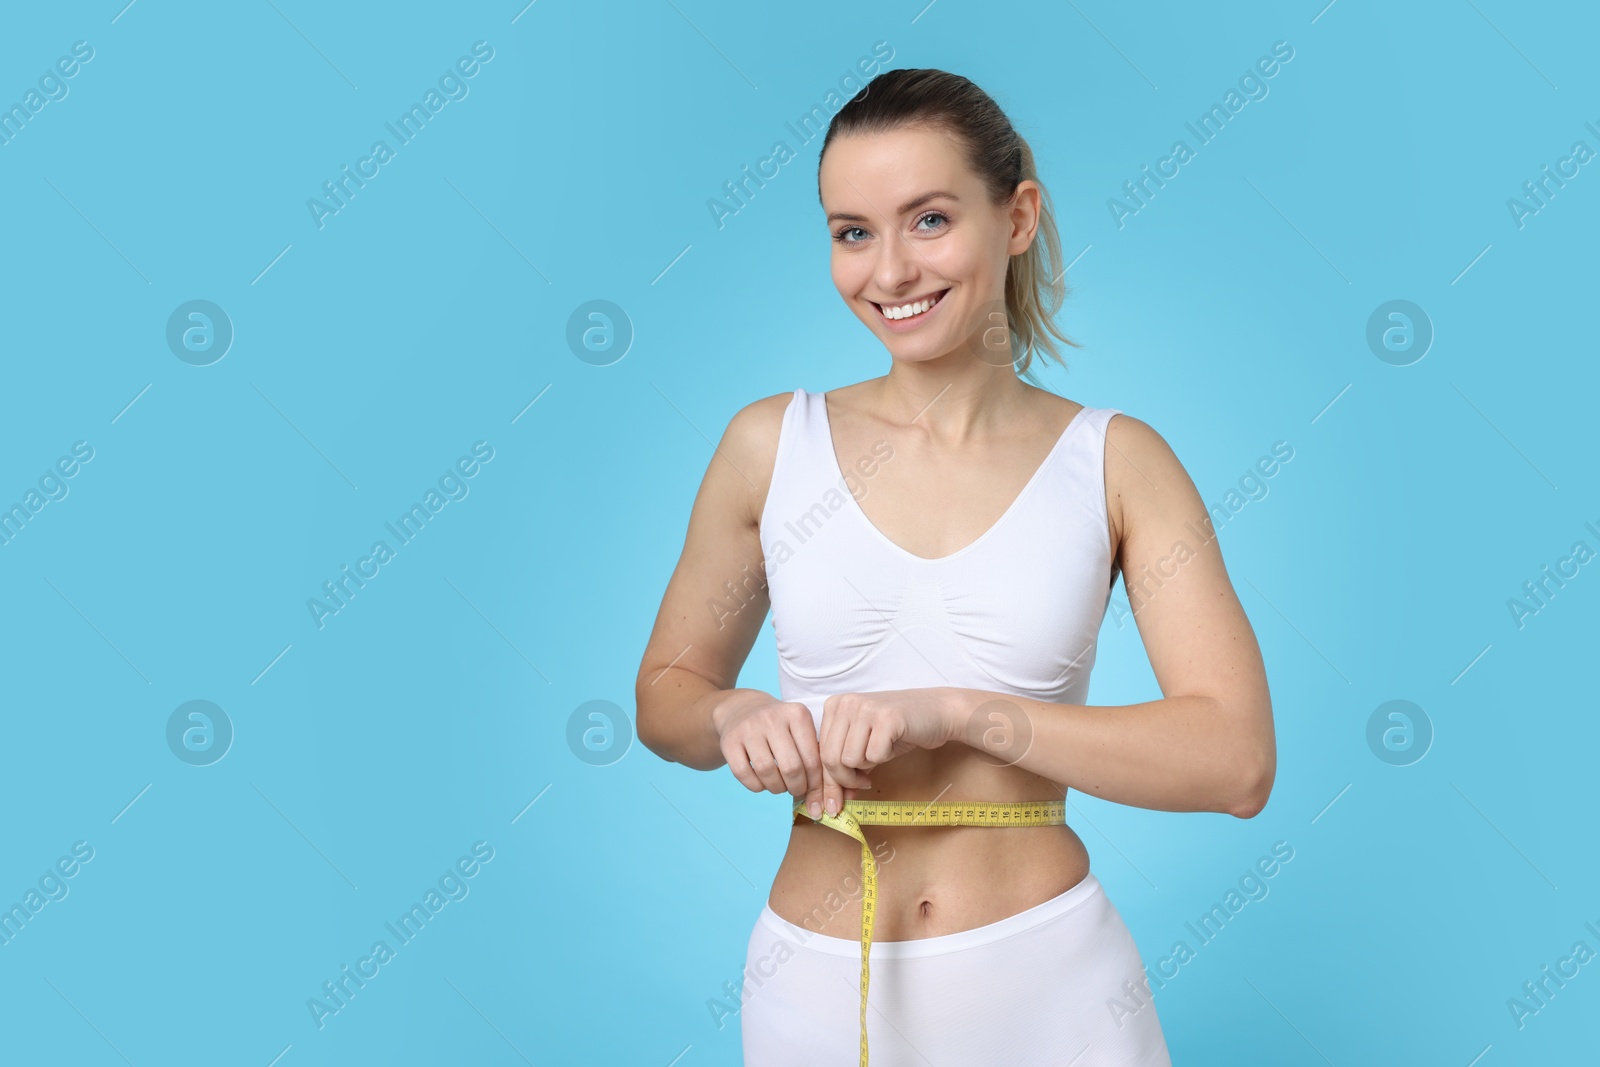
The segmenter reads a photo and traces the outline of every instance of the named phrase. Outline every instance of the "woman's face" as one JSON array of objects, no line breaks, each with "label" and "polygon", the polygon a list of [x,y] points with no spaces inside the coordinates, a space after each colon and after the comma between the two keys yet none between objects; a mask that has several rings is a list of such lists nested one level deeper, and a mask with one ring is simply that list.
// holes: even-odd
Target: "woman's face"
[{"label": "woman's face", "polygon": [[1028,249],[1037,224],[1038,185],[1024,181],[1010,204],[992,205],[980,178],[968,169],[958,144],[945,132],[927,128],[903,128],[892,132],[844,136],[830,142],[819,171],[819,186],[832,245],[830,274],[844,301],[898,360],[927,361],[959,351],[979,356],[992,365],[1011,367],[1009,347],[1005,342],[1004,283],[1010,257]]}]

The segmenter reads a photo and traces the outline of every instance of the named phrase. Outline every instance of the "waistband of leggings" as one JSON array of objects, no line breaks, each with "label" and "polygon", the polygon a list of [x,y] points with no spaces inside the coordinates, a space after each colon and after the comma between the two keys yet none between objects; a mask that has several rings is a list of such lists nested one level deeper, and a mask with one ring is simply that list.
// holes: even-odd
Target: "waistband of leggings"
[{"label": "waistband of leggings", "polygon": [[[898,959],[936,956],[988,944],[1026,931],[1070,913],[1095,900],[1106,900],[1101,884],[1091,871],[1077,884],[1049,900],[997,921],[965,930],[930,937],[896,941],[872,941],[870,959]],[[840,938],[811,931],[788,921],[764,904],[758,920],[773,932],[805,948],[840,956],[861,957],[860,939]]]}]

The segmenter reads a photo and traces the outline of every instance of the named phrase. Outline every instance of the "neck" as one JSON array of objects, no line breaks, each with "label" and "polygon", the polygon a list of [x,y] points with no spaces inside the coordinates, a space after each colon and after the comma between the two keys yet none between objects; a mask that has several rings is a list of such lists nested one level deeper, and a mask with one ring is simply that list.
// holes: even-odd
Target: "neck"
[{"label": "neck", "polygon": [[957,352],[937,360],[912,363],[895,360],[887,375],[875,380],[875,388],[867,399],[881,416],[906,425],[917,424],[932,436],[945,441],[960,442],[1014,420],[1028,403],[1033,387],[1022,381],[1010,365],[994,367]]}]

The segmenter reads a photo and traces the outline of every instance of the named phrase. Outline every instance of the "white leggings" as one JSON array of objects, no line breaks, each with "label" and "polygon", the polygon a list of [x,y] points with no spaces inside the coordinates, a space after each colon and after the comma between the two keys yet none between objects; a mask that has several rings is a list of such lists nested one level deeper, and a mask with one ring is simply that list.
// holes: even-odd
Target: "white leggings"
[{"label": "white leggings", "polygon": [[[871,944],[867,1020],[870,1067],[1170,1067],[1169,1055],[1135,941],[1092,872],[1080,883],[1044,903],[989,924],[945,935]],[[787,921],[764,905],[749,941],[741,1015],[745,1067],[855,1067],[860,1057],[860,941],[817,934]]]}]

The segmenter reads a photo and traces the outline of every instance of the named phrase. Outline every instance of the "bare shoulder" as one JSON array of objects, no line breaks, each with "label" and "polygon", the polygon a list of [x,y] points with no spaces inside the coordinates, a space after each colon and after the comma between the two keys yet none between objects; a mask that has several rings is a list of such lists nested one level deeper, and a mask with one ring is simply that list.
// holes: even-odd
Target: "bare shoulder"
[{"label": "bare shoulder", "polygon": [[795,394],[791,391],[763,397],[740,408],[729,420],[713,462],[721,461],[733,468],[733,476],[746,492],[747,518],[752,525],[758,520],[766,498],[775,464],[784,415]]},{"label": "bare shoulder", "polygon": [[1157,465],[1165,464],[1181,466],[1173,450],[1164,437],[1146,422],[1125,413],[1118,413],[1107,422],[1106,439],[1109,453],[1106,461],[1108,473],[1115,462],[1125,467],[1144,461]]},{"label": "bare shoulder", "polygon": [[1120,546],[1142,525],[1148,526],[1155,516],[1204,518],[1205,510],[1190,477],[1167,440],[1145,421],[1120,412],[1106,424],[1104,468],[1109,517],[1114,531],[1113,543]]}]

